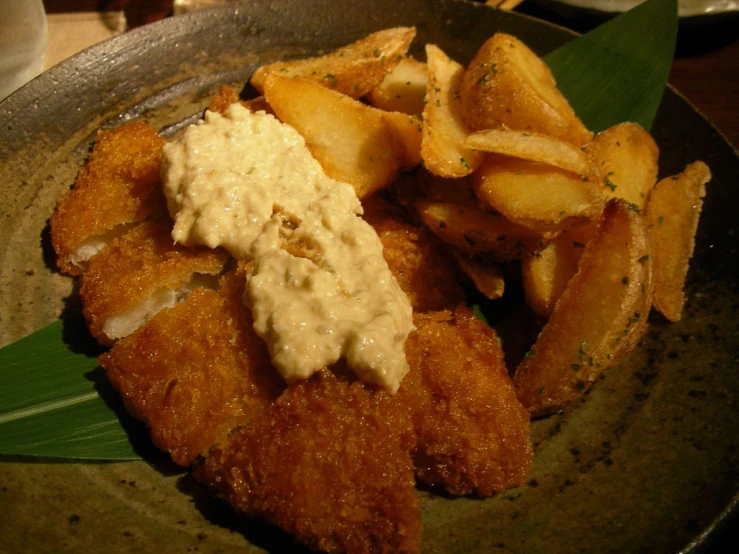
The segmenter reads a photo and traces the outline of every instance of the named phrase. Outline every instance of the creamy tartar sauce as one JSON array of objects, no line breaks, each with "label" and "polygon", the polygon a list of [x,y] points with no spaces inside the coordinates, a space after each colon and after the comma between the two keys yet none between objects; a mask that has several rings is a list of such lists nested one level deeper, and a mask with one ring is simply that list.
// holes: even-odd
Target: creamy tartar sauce
[{"label": "creamy tartar sauce", "polygon": [[255,330],[267,343],[273,363],[288,382],[303,379],[344,357],[358,378],[395,392],[408,370],[404,350],[405,339],[413,328],[412,307],[386,264],[378,235],[360,216],[363,208],[352,186],[327,177],[297,131],[264,112],[253,113],[236,103],[223,115],[208,111],[202,120],[186,129],[180,138],[164,146],[162,177],[169,210],[175,222],[172,235],[175,242],[225,248],[239,260],[253,261],[243,299],[252,312]]}]

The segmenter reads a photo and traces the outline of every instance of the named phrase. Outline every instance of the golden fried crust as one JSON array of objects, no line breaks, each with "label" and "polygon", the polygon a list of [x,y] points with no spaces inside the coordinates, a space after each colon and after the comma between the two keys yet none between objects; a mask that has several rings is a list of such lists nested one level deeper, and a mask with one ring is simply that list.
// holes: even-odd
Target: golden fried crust
[{"label": "golden fried crust", "polygon": [[164,222],[145,221],[114,242],[90,260],[89,268],[81,279],[80,293],[84,313],[90,332],[103,344],[111,344],[112,337],[108,337],[104,331],[105,322],[111,318],[125,313],[144,302],[161,289],[177,289],[187,284],[195,273],[215,275],[223,271],[227,258],[224,252],[199,247],[190,248],[175,244],[170,236],[171,224]]},{"label": "golden fried crust", "polygon": [[247,422],[253,415],[275,400],[284,387],[284,383],[271,365],[266,347],[254,332],[249,312],[243,309],[242,299],[244,280],[243,273],[232,272],[222,279],[220,291],[197,289],[184,301],[156,315],[147,325],[121,341],[108,353],[101,356],[99,360],[113,385],[120,393],[130,413],[148,424],[154,442],[160,449],[168,451],[175,462],[184,466],[225,438],[232,429]]},{"label": "golden fried crust", "polygon": [[218,95],[214,96],[211,100],[207,108],[208,110],[219,113],[223,115],[229,106],[239,101],[239,96],[233,88],[227,85],[221,87]]},{"label": "golden fried crust", "polygon": [[252,113],[259,111],[264,111],[273,115],[275,114],[263,96],[256,97],[248,100],[240,101],[239,96],[233,88],[225,84],[221,89],[218,95],[213,97],[207,108],[209,110],[224,115],[230,105],[238,102]]},{"label": "golden fried crust", "polygon": [[142,122],[131,122],[112,130],[101,131],[98,135],[90,157],[79,173],[75,184],[60,201],[50,221],[52,243],[58,257],[58,264],[61,270],[73,275],[81,274],[81,269],[70,262],[69,257],[82,242],[89,238],[102,235],[121,224],[140,222],[153,215],[166,214],[166,204],[161,191],[159,173],[162,156],[161,151],[165,140],[157,135],[155,130]]},{"label": "golden fried crust", "polygon": [[406,349],[410,370],[396,396],[399,406],[412,414],[417,440],[414,456],[417,478],[426,484],[443,486],[451,493],[457,495],[474,493],[486,496],[523,483],[532,465],[529,415],[517,399],[503,361],[503,354],[492,329],[477,320],[468,308],[460,307],[454,312],[448,311],[417,315],[415,319],[417,331],[409,336]]},{"label": "golden fried crust", "polygon": [[376,195],[363,201],[364,218],[376,231],[383,245],[383,253],[390,269],[402,289],[407,295],[415,312],[421,312],[451,308],[464,300],[464,294],[456,278],[456,267],[452,259],[443,253],[435,239],[425,228],[420,228],[406,222],[406,218],[401,210]]},{"label": "golden fried crust", "polygon": [[402,417],[395,422],[388,421],[387,394],[374,391],[358,382],[350,383],[324,370],[311,379],[290,387],[277,402],[215,449],[196,473],[197,477],[213,486],[236,507],[248,513],[258,515],[293,535],[303,543],[326,552],[368,553],[373,552],[411,553],[419,551],[421,538],[418,497],[415,492],[412,463],[404,439]]}]

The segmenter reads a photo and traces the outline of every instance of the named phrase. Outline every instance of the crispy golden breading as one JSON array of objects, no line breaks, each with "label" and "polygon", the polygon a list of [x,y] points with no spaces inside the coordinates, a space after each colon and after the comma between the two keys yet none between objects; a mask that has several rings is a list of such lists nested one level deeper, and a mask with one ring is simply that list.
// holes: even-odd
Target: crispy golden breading
[{"label": "crispy golden breading", "polygon": [[231,86],[225,85],[221,87],[218,95],[214,96],[211,100],[207,108],[208,110],[222,114],[224,114],[230,105],[239,102],[239,97],[235,90]]},{"label": "crispy golden breading", "polygon": [[415,313],[454,307],[464,300],[464,294],[456,278],[456,266],[453,260],[442,251],[436,240],[427,229],[415,226],[409,223],[401,210],[376,195],[363,200],[364,219],[375,229],[383,245],[383,253],[390,269],[402,289],[408,296]]},{"label": "crispy golden breading", "polygon": [[130,122],[115,129],[100,132],[88,161],[80,170],[73,188],[68,191],[58,204],[50,222],[52,243],[57,255],[57,262],[61,271],[77,276],[85,269],[75,265],[71,259],[80,245],[89,239],[107,234],[119,225],[140,222],[151,216],[166,213],[166,203],[161,191],[159,174],[164,140],[149,126],[140,122]]},{"label": "crispy golden breading", "polygon": [[169,452],[176,463],[187,466],[200,454],[225,438],[232,429],[247,422],[254,414],[276,399],[284,387],[283,381],[272,367],[266,347],[253,330],[250,313],[244,309],[242,298],[244,281],[243,272],[231,272],[222,279],[220,291],[197,289],[184,301],[156,315],[148,324],[120,342],[108,353],[101,356],[100,361],[112,383],[122,396],[130,413],[148,424],[154,443],[161,449]]},{"label": "crispy golden breading", "polygon": [[198,478],[212,485],[234,506],[248,513],[260,516],[290,533],[303,543],[322,551],[355,553],[384,552],[410,553],[419,551],[421,538],[419,503],[414,486],[413,469],[408,450],[407,422],[399,412],[395,420],[389,419],[387,406],[390,396],[382,392],[375,392],[359,382],[350,383],[324,370],[309,380],[290,387],[277,402],[240,429],[213,451],[196,473]]},{"label": "crispy golden breading", "polygon": [[[151,307],[148,315],[129,315],[137,308],[150,302],[165,289],[177,290],[188,284],[195,274],[217,275],[224,269],[227,258],[224,252],[201,247],[190,248],[175,244],[170,235],[172,225],[169,221],[163,222],[145,221],[115,241],[91,259],[88,270],[81,278],[80,294],[84,313],[90,332],[103,344],[111,344],[114,339],[125,336],[124,327],[134,329],[150,317],[157,308]],[[115,329],[111,324],[114,318],[133,320],[123,321]]]},{"label": "crispy golden breading", "polygon": [[238,95],[234,89],[228,85],[224,85],[221,89],[218,95],[213,97],[207,108],[209,110],[224,115],[230,105],[238,102],[253,113],[260,111],[265,111],[270,114],[274,115],[272,110],[265,98],[261,96],[247,100],[240,101]]},{"label": "crispy golden breading", "polygon": [[399,406],[412,414],[417,441],[414,457],[417,479],[429,485],[442,485],[452,494],[474,493],[485,496],[519,485],[525,480],[532,463],[532,448],[529,435],[530,425],[528,413],[517,399],[503,360],[503,354],[493,330],[475,318],[469,309],[461,307],[454,312],[446,311],[416,315],[415,320],[417,331],[409,336],[406,349],[410,370],[396,396]]}]

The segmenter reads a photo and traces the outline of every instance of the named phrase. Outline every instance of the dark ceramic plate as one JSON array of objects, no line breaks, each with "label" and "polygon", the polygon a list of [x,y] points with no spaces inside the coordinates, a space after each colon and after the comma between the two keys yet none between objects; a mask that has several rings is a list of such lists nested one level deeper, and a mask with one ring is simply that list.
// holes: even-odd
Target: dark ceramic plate
[{"label": "dark ceramic plate", "polygon": [[[425,552],[659,552],[698,551],[736,503],[739,429],[739,393],[736,269],[738,157],[718,132],[674,91],[668,90],[653,130],[662,151],[661,170],[665,175],[680,171],[686,162],[702,158],[713,170],[688,285],[688,301],[683,321],[672,325],[655,316],[643,344],[618,367],[611,370],[579,404],[532,426],[536,449],[535,466],[529,484],[491,499],[448,498],[421,491]],[[49,71],[0,104],[0,189],[2,196],[0,230],[0,345],[10,342],[58,318],[73,291],[72,281],[55,271],[48,243],[47,219],[89,150],[95,131],[136,117],[170,131],[196,117],[223,82],[241,87],[257,64],[281,58],[306,55],[337,47],[385,26],[417,25],[416,49],[432,41],[464,64],[483,41],[498,29],[520,36],[541,54],[569,39],[567,31],[521,16],[451,0],[295,0],[283,3],[253,0],[247,4],[193,14],[146,26],[89,49]],[[150,455],[142,462],[97,464],[0,461],[0,552],[159,552],[292,551],[291,539],[275,529],[234,513],[160,456]]]}]

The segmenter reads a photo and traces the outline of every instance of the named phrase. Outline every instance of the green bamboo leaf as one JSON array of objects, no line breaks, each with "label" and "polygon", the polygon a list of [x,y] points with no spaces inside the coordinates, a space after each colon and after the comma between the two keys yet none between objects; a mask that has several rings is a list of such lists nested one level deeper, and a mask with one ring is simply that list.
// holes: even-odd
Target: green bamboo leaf
[{"label": "green bamboo leaf", "polygon": [[16,455],[52,458],[74,458],[84,460],[129,460],[141,458],[133,446],[139,442],[130,438],[146,435],[142,426],[126,415],[119,397],[108,383],[94,356],[97,352],[86,352],[75,349],[65,336],[74,335],[84,338],[88,335],[83,323],[60,320],[0,350],[0,455]]},{"label": "green bamboo leaf", "polygon": [[[29,456],[59,459],[94,460],[133,460],[155,452],[144,427],[127,415],[120,399],[97,364],[95,347],[79,348],[80,338],[89,337],[82,321],[67,320],[58,321],[23,339],[0,350],[0,456]],[[634,121],[649,129],[660,101],[673,55],[677,26],[677,0],[647,0],[643,4],[549,54],[545,59],[552,69],[559,86],[578,114],[591,130],[598,131],[622,121]],[[477,308],[478,318],[483,311]]]},{"label": "green bamboo leaf", "polygon": [[585,125],[596,133],[618,123],[626,121],[636,122],[646,129],[650,129],[661,100],[670,69],[676,42],[678,23],[678,0],[648,0],[543,57],[550,67],[559,87]]}]

